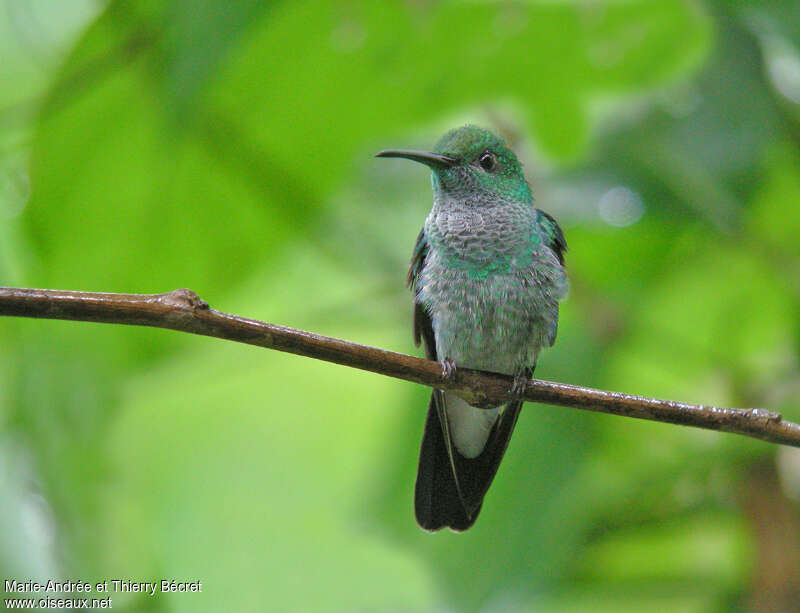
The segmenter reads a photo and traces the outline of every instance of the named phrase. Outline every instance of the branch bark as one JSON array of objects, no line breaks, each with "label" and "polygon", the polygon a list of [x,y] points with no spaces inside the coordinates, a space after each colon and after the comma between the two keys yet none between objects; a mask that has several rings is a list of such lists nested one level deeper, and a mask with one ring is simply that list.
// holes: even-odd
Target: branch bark
[{"label": "branch bark", "polygon": [[[212,309],[191,290],[181,289],[162,294],[117,294],[0,287],[0,315],[158,327],[244,343],[327,361],[457,393],[474,405],[491,405],[510,399],[511,377],[492,373],[460,368],[450,377],[444,377],[441,365],[437,362],[220,312]],[[663,400],[535,379],[530,379],[523,394],[525,400],[636,418],[734,433],[774,443],[800,447],[800,425],[782,419],[781,415],[761,408],[735,409]]]}]

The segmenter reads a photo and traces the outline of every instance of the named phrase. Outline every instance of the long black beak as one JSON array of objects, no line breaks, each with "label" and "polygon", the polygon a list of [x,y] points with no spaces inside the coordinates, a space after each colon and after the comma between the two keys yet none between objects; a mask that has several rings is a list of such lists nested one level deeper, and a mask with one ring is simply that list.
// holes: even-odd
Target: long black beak
[{"label": "long black beak", "polygon": [[456,159],[444,155],[421,151],[407,150],[394,150],[393,149],[380,151],[375,157],[392,157],[409,159],[427,165],[433,169],[450,167],[457,163]]}]

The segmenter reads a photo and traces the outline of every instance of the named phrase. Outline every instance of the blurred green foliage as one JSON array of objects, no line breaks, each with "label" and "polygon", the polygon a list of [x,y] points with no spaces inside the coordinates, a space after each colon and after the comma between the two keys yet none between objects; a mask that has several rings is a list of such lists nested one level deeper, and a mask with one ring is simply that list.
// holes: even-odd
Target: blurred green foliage
[{"label": "blurred green foliage", "polygon": [[[0,284],[105,291],[154,292],[189,286],[219,309],[411,353],[410,297],[402,285],[407,257],[431,202],[427,176],[417,168],[374,162],[372,152],[388,146],[429,147],[442,131],[469,120],[501,132],[523,158],[539,205],[563,222],[573,291],[564,306],[558,344],[541,358],[538,377],[708,404],[768,407],[800,420],[800,34],[800,15],[792,2],[700,3],[684,1],[518,3],[392,2],[61,2],[8,3],[0,27]],[[721,434],[529,404],[478,524],[467,534],[425,534],[414,525],[411,498],[428,390],[381,377],[269,351],[156,330],[8,319],[0,327],[0,577],[203,580],[203,594],[113,597],[114,607],[129,611],[373,611],[793,611],[800,595],[800,454]]]}]

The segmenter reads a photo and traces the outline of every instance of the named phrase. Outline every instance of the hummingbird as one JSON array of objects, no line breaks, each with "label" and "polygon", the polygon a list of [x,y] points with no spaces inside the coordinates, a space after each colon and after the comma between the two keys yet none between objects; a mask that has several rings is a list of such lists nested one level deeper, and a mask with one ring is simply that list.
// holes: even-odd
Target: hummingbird
[{"label": "hummingbird", "polygon": [[534,206],[533,197],[517,157],[496,134],[468,124],[447,132],[430,152],[394,149],[380,151],[376,157],[403,158],[424,164],[431,170],[433,206],[416,240],[406,281],[414,296],[413,334],[416,345],[423,344],[426,358],[441,362],[444,377],[452,377],[458,367],[489,371],[513,376],[512,399],[501,406],[472,406],[456,394],[433,389],[422,440],[415,489],[415,514],[418,525],[429,532],[447,527],[460,533],[473,525],[506,450],[520,412],[526,380],[532,376],[541,349],[555,344],[560,301],[569,289],[563,257],[567,248],[564,234],[554,218]]}]

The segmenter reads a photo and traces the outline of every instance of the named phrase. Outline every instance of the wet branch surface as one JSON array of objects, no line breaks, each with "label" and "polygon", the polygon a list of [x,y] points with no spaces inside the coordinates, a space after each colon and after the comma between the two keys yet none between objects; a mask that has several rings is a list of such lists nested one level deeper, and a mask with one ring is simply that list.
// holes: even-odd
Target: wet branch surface
[{"label": "wet branch surface", "polygon": [[[327,361],[457,393],[474,405],[496,404],[510,398],[512,377],[467,369],[458,369],[452,377],[445,377],[440,364],[433,361],[220,312],[212,309],[192,291],[183,289],[161,294],[120,294],[0,287],[0,316],[10,316],[158,327],[244,343]],[[533,379],[528,381],[523,395],[525,400],[623,416],[734,433],[774,443],[800,447],[800,425],[783,420],[781,415],[761,408],[734,409],[662,400],[554,382]]]}]

